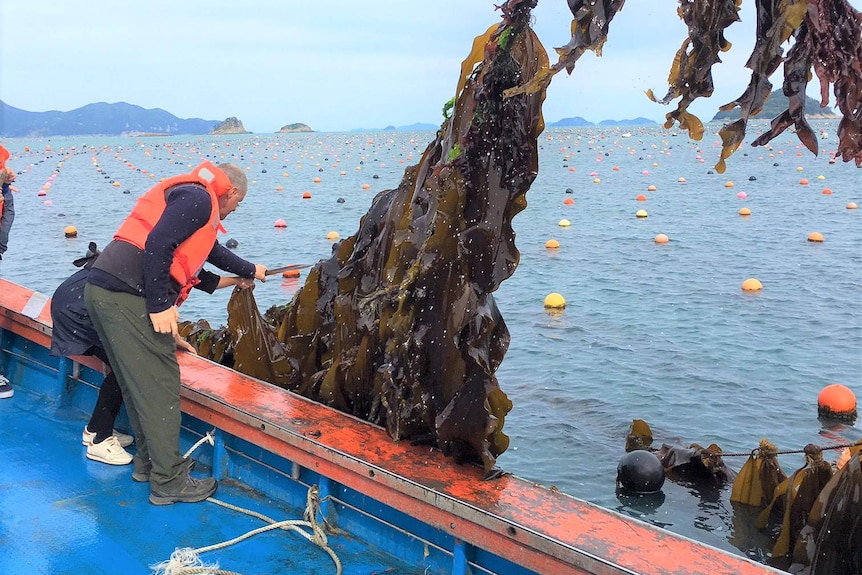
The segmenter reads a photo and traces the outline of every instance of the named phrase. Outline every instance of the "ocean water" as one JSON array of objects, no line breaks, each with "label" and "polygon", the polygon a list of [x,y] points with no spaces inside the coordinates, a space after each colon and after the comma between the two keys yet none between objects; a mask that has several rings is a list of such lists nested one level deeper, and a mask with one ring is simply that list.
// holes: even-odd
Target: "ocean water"
[{"label": "ocean water", "polygon": [[[504,424],[512,445],[497,461],[507,471],[729,551],[761,559],[769,539],[750,528],[751,516],[729,504],[729,487],[718,489],[665,482],[661,495],[632,499],[616,492],[615,475],[632,419],[644,419],[652,426],[656,443],[717,443],[726,452],[749,452],[764,436],[784,450],[854,441],[862,437],[859,426],[825,425],[817,419],[817,395],[826,384],[843,383],[862,396],[862,212],[845,208],[850,201],[862,205],[862,172],[851,164],[828,162],[836,145],[835,120],[813,121],[822,151],[816,158],[787,133],[761,149],[747,145],[766,124],[753,124],[746,144],[729,160],[727,174],[710,173],[719,151],[718,125],[710,124],[701,143],[660,127],[549,129],[541,135],[540,173],[527,196],[528,208],[513,219],[521,265],[494,295],[513,338],[497,377],[515,406]],[[418,162],[433,132],[377,132],[145,138],[93,137],[5,140],[17,172],[16,219],[0,276],[49,295],[75,269],[70,262],[84,254],[89,240],[105,245],[138,196],[159,178],[182,173],[202,159],[232,161],[246,168],[251,184],[247,199],[224,224],[242,257],[271,267],[291,263],[314,263],[329,256],[333,245],[326,233],[353,234],[376,192],[398,186],[405,166]],[[225,323],[229,289],[210,296],[200,293],[183,305],[181,319],[207,318],[214,325]],[[254,289],[260,309],[289,300],[305,277],[270,280]],[[555,291],[568,301],[563,312],[545,311],[542,300]],[[781,455],[780,462],[788,475],[804,464],[800,455]],[[741,283],[752,276],[764,284],[760,293],[742,292]],[[728,458],[726,464],[738,471],[745,457]],[[76,226],[78,238],[64,238],[65,226]],[[806,241],[812,231],[823,233],[824,243]],[[659,232],[670,237],[668,245],[653,242]],[[561,243],[554,251],[544,247],[552,237]],[[284,230],[272,226],[278,217],[288,222]],[[751,208],[750,217],[737,214],[741,207]],[[643,208],[649,217],[634,217]]]}]

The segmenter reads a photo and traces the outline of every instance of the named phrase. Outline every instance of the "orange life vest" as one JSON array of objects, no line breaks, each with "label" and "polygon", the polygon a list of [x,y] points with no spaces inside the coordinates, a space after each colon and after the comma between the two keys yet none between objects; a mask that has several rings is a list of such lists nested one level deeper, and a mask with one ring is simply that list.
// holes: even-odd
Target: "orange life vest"
[{"label": "orange life vest", "polygon": [[[6,161],[11,157],[10,152],[4,147],[0,144],[0,171],[4,170]],[[0,215],[2,215],[5,205],[5,200],[0,192]]]},{"label": "orange life vest", "polygon": [[216,241],[218,232],[225,231],[220,222],[218,198],[229,191],[232,185],[227,175],[211,163],[205,161],[190,173],[166,179],[155,186],[139,198],[131,213],[121,225],[115,234],[113,239],[125,241],[143,250],[149,234],[158,221],[166,208],[167,198],[172,188],[182,184],[198,184],[203,186],[209,194],[212,204],[212,208],[209,221],[176,248],[170,268],[170,276],[182,287],[177,302],[177,306],[187,298],[189,290],[199,281],[197,275],[204,264]]}]

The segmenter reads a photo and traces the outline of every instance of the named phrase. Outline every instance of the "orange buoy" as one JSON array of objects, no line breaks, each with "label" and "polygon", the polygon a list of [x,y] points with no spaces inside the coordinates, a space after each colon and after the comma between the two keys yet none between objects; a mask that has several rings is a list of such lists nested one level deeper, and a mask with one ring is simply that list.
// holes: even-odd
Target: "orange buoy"
[{"label": "orange buoy", "polygon": [[312,196],[310,192],[311,191],[305,191],[304,193],[303,191],[302,198],[305,199],[310,199]]},{"label": "orange buoy", "polygon": [[762,283],[758,280],[754,278],[747,278],[743,283],[741,288],[745,291],[758,291],[762,289]]},{"label": "orange buoy", "polygon": [[751,214],[751,210],[747,207],[742,207],[744,208],[740,208],[739,213],[740,216],[750,216]]},{"label": "orange buoy", "polygon": [[808,238],[807,238],[809,242],[818,242],[823,243],[824,239],[823,235],[819,232],[813,232],[809,233]]},{"label": "orange buoy", "polygon": [[300,270],[288,270],[283,272],[282,273],[282,277],[287,278],[295,278],[300,276]]},{"label": "orange buoy", "polygon": [[320,183],[321,181],[320,177],[314,177],[313,180],[314,183]]},{"label": "orange buoy", "polygon": [[656,189],[657,189],[655,185],[649,185],[647,189],[647,191],[656,191]]},{"label": "orange buoy", "polygon": [[65,227],[64,232],[65,237],[70,238],[78,237],[77,236],[77,232],[78,234],[76,227],[72,225],[70,225]]},{"label": "orange buoy", "polygon": [[569,198],[565,198],[565,199],[563,203],[566,205],[571,205],[575,203],[573,198]]},{"label": "orange buoy", "polygon": [[640,194],[636,197],[636,201],[646,201],[647,199],[646,195]]},{"label": "orange buoy", "polygon": [[656,244],[666,244],[669,242],[669,238],[666,234],[660,233],[655,236],[654,240]]},{"label": "orange buoy", "polygon": [[560,247],[560,244],[558,240],[554,239],[550,239],[545,243],[545,247],[549,249],[555,249]]},{"label": "orange buoy", "polygon": [[858,207],[858,205],[854,202],[850,202],[846,205],[846,209],[857,209]]},{"label": "orange buoy", "polygon": [[370,188],[370,184],[365,183],[365,184],[362,185],[362,189],[365,190],[371,189]]},{"label": "orange buoy", "polygon": [[731,188],[734,187],[734,183],[731,181],[727,181],[724,186],[727,188]]},{"label": "orange buoy", "polygon": [[275,191],[281,191],[283,190],[283,186],[279,185],[277,185],[275,189],[277,190]]},{"label": "orange buoy", "polygon": [[857,413],[857,403],[856,398],[852,391],[846,386],[839,384],[833,384],[823,388],[818,396],[818,416],[823,418],[836,419],[850,421],[855,420]]},{"label": "orange buoy", "polygon": [[286,228],[287,224],[285,220],[280,218],[274,222],[274,227],[279,228]]},{"label": "orange buoy", "polygon": [[800,186],[801,185],[808,185],[809,183],[810,182],[806,179],[804,178],[799,181]]},{"label": "orange buoy", "polygon": [[825,195],[830,195],[833,193],[831,189],[829,188],[825,188],[822,190],[822,194]]}]

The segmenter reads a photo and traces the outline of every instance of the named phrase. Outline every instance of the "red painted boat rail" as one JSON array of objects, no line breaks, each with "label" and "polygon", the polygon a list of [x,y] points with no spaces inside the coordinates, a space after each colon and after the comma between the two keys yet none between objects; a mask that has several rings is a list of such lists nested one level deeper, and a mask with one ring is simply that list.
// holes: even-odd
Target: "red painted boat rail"
[{"label": "red painted boat rail", "polygon": [[[760,575],[783,572],[700,543],[513,476],[483,481],[481,467],[458,465],[435,449],[393,441],[381,428],[196,356],[180,353],[182,409],[190,415],[451,535],[458,545],[464,543],[485,550],[541,574],[578,575]],[[51,323],[45,296],[0,279],[0,327],[48,348]]]}]

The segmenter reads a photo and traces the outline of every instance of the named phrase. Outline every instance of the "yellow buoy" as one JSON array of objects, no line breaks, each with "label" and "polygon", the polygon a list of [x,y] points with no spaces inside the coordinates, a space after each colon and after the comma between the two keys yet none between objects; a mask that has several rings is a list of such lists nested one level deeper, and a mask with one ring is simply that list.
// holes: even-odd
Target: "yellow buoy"
[{"label": "yellow buoy", "polygon": [[857,209],[858,207],[858,205],[854,202],[850,202],[846,205],[846,209]]},{"label": "yellow buoy", "polygon": [[550,239],[545,242],[545,247],[549,249],[555,249],[560,247],[560,242],[555,239]]},{"label": "yellow buoy", "polygon": [[655,185],[649,185],[647,189],[647,191],[656,191],[656,189],[657,189]]},{"label": "yellow buoy", "polygon": [[741,288],[745,291],[757,291],[761,290],[763,286],[761,282],[755,278],[747,278],[743,283]]},{"label": "yellow buoy", "polygon": [[727,181],[724,186],[727,188],[731,188],[734,187],[734,183],[731,181]]},{"label": "yellow buoy", "polygon": [[821,242],[821,244],[824,240],[822,233],[818,232],[813,232],[809,233],[808,238],[807,238],[809,242]]},{"label": "yellow buoy", "polygon": [[561,294],[555,292],[547,295],[544,301],[544,307],[551,309],[560,309],[565,308],[566,302],[564,298]]},{"label": "yellow buoy", "polygon": [[739,215],[743,216],[747,216],[751,215],[751,211],[748,207],[744,207],[739,209]]},{"label": "yellow buoy", "polygon": [[322,180],[318,177],[314,177],[313,180],[314,183],[320,183],[321,181]]},{"label": "yellow buoy", "polygon": [[572,224],[571,223],[570,221],[566,219],[563,219],[559,221],[558,225],[561,227],[568,227]]},{"label": "yellow buoy", "polygon": [[327,233],[326,239],[329,240],[335,240],[340,238],[340,234],[336,231],[331,231]]},{"label": "yellow buoy", "polygon": [[77,236],[77,232],[78,234],[76,227],[72,225],[70,225],[65,227],[64,232],[65,237],[70,238],[78,237]]},{"label": "yellow buoy", "polygon": [[678,179],[678,183],[686,183],[686,179],[683,177],[679,177]]},{"label": "yellow buoy", "polygon": [[601,182],[600,178],[594,178],[593,181],[594,184],[597,184]]},{"label": "yellow buoy", "polygon": [[646,210],[642,209],[641,209],[636,212],[636,217],[640,218],[644,218],[648,217],[648,214]]},{"label": "yellow buoy", "polygon": [[654,240],[656,244],[665,244],[669,242],[669,238],[666,234],[660,233],[655,236]]}]

